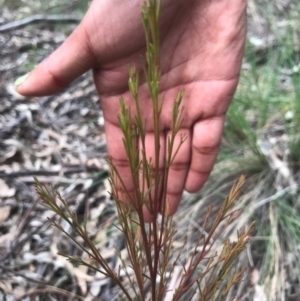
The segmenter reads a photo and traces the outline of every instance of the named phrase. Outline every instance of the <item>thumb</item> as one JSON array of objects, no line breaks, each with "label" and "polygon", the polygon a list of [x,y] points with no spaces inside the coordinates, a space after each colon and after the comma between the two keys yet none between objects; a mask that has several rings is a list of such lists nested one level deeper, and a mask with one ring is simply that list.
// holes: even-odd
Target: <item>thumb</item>
[{"label": "thumb", "polygon": [[82,22],[61,46],[46,59],[38,65],[26,76],[21,77],[16,81],[17,91],[19,93],[26,96],[42,96],[56,93],[62,90],[78,77],[93,67],[96,63],[96,61],[89,45],[88,35]]}]

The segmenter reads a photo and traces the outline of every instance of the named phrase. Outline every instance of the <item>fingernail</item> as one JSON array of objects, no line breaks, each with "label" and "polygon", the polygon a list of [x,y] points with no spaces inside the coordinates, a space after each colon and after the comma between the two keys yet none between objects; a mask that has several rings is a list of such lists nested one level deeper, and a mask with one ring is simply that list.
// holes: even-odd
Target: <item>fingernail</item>
[{"label": "fingernail", "polygon": [[16,79],[15,83],[14,83],[16,87],[22,84],[27,78],[29,74],[29,73],[26,74]]}]

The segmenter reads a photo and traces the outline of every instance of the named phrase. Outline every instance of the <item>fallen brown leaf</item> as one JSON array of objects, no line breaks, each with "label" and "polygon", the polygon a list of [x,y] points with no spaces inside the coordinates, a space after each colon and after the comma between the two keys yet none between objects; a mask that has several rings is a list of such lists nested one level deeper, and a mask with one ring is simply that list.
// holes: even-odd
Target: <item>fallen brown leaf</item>
[{"label": "fallen brown leaf", "polygon": [[0,207],[0,226],[4,223],[9,216],[10,215],[11,207],[12,206],[2,206],[4,207]]}]

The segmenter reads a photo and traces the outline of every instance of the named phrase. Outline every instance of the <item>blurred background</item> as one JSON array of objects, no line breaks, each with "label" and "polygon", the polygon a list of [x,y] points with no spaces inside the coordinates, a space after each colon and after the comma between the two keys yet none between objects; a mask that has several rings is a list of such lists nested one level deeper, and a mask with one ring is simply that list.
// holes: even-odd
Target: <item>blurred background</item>
[{"label": "blurred background", "polygon": [[[103,124],[104,120],[90,73],[85,74],[62,93],[54,96],[37,98],[24,98],[15,92],[14,80],[29,71],[62,43],[78,23],[89,5],[89,1],[77,0],[0,0],[0,300],[112,300],[116,294],[114,283],[82,267],[74,267],[63,258],[55,254],[60,250],[76,256],[81,256],[80,252],[49,224],[46,218],[54,215],[41,205],[34,190],[33,176],[59,190],[70,206],[81,217],[88,210],[88,228],[97,246],[112,265],[115,261],[114,248],[123,251],[122,236],[112,224],[117,223],[114,205],[108,193],[106,148]],[[220,154],[212,175],[205,187],[196,195],[185,194],[175,221],[178,225],[178,239],[186,234],[186,228],[194,234],[189,237],[197,237],[197,226],[202,223],[208,204],[213,204],[216,208],[227,195],[234,180],[243,174],[247,177],[241,196],[236,202],[236,207],[244,209],[242,217],[228,228],[223,238],[229,237],[234,240],[238,230],[256,219],[256,232],[248,248],[236,263],[236,267],[247,266],[247,272],[244,280],[234,293],[239,300],[300,300],[300,199],[299,195],[300,163],[300,2],[296,0],[248,0],[248,36],[240,83],[228,113]]]}]

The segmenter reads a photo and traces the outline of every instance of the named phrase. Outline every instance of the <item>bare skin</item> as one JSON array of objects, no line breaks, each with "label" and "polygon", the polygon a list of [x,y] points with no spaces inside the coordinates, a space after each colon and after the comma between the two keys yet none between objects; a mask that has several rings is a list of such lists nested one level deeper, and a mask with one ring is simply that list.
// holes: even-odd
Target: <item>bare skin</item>
[{"label": "bare skin", "polygon": [[[164,0],[161,18],[161,68],[162,72],[161,91],[165,100],[160,122],[161,130],[161,159],[166,151],[166,139],[170,131],[172,106],[179,90],[184,90],[184,122],[180,133],[186,134],[187,139],[181,148],[170,171],[168,185],[169,214],[175,214],[184,189],[190,192],[196,192],[204,185],[214,165],[219,149],[226,112],[238,83],[244,48],[246,29],[246,0]],[[145,50],[144,36],[140,12],[141,0],[126,1],[122,0],[94,0],[80,25],[58,49],[34,69],[23,83],[17,87],[18,92],[27,96],[39,96],[53,94],[62,90],[76,78],[90,69],[94,70],[94,80],[100,98],[105,120],[108,153],[112,158],[129,190],[133,190],[128,164],[122,142],[122,134],[118,123],[119,99],[122,95],[129,106],[133,106],[127,86],[129,66],[135,65],[139,69]],[[151,104],[145,83],[142,83],[140,91],[141,106],[143,118],[147,118],[147,154],[149,158],[154,156],[153,141],[153,124],[151,124]],[[144,218],[149,219],[148,213]]]}]

